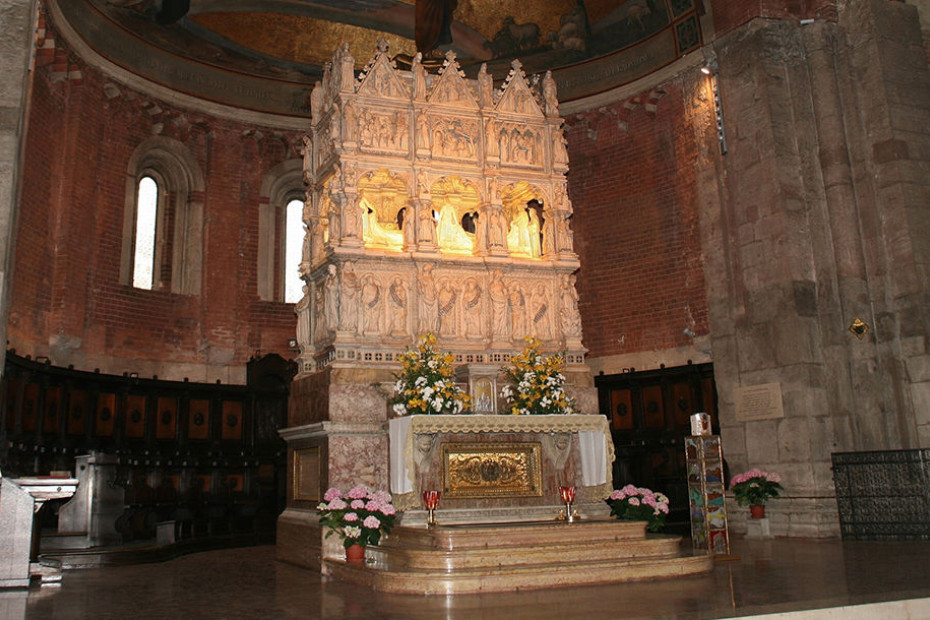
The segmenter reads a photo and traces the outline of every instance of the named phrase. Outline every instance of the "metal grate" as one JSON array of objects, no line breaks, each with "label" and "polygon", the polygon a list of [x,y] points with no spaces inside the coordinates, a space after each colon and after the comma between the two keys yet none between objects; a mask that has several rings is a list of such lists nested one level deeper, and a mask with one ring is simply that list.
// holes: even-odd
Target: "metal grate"
[{"label": "metal grate", "polygon": [[832,454],[833,472],[842,538],[846,540],[930,540],[930,449],[837,453]]}]

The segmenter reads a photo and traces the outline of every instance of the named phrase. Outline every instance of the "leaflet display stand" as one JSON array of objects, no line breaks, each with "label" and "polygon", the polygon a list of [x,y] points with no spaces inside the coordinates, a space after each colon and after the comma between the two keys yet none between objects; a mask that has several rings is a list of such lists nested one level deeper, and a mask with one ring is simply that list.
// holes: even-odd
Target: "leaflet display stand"
[{"label": "leaflet display stand", "polygon": [[693,435],[685,438],[686,461],[688,474],[689,506],[693,549],[706,550],[712,555],[729,555],[730,551],[725,495],[725,478],[720,437],[716,435]]}]

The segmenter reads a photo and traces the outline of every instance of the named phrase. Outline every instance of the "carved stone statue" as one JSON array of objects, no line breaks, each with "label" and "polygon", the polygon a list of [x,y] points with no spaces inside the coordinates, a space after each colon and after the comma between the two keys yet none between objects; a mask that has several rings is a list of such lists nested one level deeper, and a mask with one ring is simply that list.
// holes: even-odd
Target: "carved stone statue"
[{"label": "carved stone statue", "polygon": [[328,330],[334,332],[338,329],[339,321],[339,282],[336,264],[329,264],[327,270],[327,274],[324,280],[324,286],[322,290],[324,301],[324,312],[325,322]]},{"label": "carved stone statue", "polygon": [[417,241],[421,248],[434,246],[435,242],[435,221],[433,215],[431,202],[427,200],[421,200],[417,212]]},{"label": "carved stone statue", "polygon": [[484,336],[483,323],[483,312],[484,308],[482,303],[483,292],[478,282],[475,278],[468,278],[465,283],[462,299],[462,310],[464,326],[464,337],[471,339],[480,338]]},{"label": "carved stone statue", "polygon": [[456,252],[465,252],[469,253],[473,252],[475,243],[474,236],[464,230],[459,221],[455,207],[450,204],[446,204],[440,210],[440,214],[436,229],[439,247],[444,250]]},{"label": "carved stone statue", "polygon": [[509,297],[507,287],[503,280],[502,270],[496,269],[492,273],[488,288],[488,292],[491,303],[491,319],[492,335],[494,338],[503,340],[508,338],[510,334],[509,328],[509,314],[508,303]]},{"label": "carved stone statue", "polygon": [[557,88],[554,78],[553,80],[551,69],[545,73],[542,83],[542,88],[545,112],[546,116],[551,117],[558,117],[558,111]]},{"label": "carved stone statue", "polygon": [[359,287],[358,278],[353,268],[351,263],[345,263],[342,269],[342,281],[340,301],[340,316],[339,329],[349,331],[356,332],[358,327],[358,301]]},{"label": "carved stone statue", "polygon": [[362,278],[361,297],[364,323],[363,330],[365,334],[381,334],[381,288],[375,277],[371,274],[367,274]]},{"label": "carved stone statue", "polygon": [[531,306],[533,326],[533,335],[542,340],[546,340],[552,338],[550,304],[550,295],[546,288],[543,284],[539,284],[532,293]]},{"label": "carved stone statue", "polygon": [[477,77],[478,83],[478,95],[479,105],[483,108],[489,108],[493,106],[493,78],[487,71],[487,63],[482,63]]},{"label": "carved stone statue", "polygon": [[438,301],[436,285],[432,272],[433,268],[431,264],[425,264],[421,269],[417,279],[418,292],[419,296],[418,317],[419,333],[423,334],[428,333],[435,333],[438,328]]},{"label": "carved stone statue", "polygon": [[526,321],[526,314],[525,297],[522,291],[519,287],[515,286],[510,289],[508,298],[509,304],[511,323],[511,334],[512,338],[521,338],[527,336]]},{"label": "carved stone statue", "polygon": [[579,337],[581,330],[580,317],[577,304],[578,300],[578,295],[574,285],[575,276],[567,274],[563,274],[560,279],[560,299],[561,303],[560,316],[562,323],[563,334],[567,337]]},{"label": "carved stone statue", "polygon": [[519,209],[511,221],[507,237],[507,245],[512,254],[533,257],[540,257],[540,250],[539,219],[535,209],[526,207]]},{"label": "carved stone statue", "polygon": [[389,288],[389,313],[390,331],[391,335],[398,336],[404,335],[408,333],[407,322],[407,288],[400,277],[394,277]]},{"label": "carved stone statue", "polygon": [[426,71],[422,64],[422,53],[417,52],[412,61],[411,72],[413,76],[414,82],[413,96],[415,100],[421,101],[426,99],[427,85],[426,79],[427,77]]},{"label": "carved stone statue", "polygon": [[439,331],[441,335],[448,337],[453,337],[457,335],[457,314],[456,309],[458,294],[457,290],[452,284],[450,280],[446,279],[442,282],[438,295],[438,299]]}]

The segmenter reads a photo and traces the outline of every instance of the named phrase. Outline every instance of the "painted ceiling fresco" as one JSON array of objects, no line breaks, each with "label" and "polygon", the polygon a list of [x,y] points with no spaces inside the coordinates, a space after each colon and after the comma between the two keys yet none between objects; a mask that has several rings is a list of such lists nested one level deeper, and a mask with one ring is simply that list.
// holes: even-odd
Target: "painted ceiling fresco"
[{"label": "painted ceiling fresco", "polygon": [[[86,34],[92,47],[107,48],[101,19],[126,38],[151,47],[168,56],[245,75],[307,84],[317,80],[335,48],[347,41],[359,69],[367,63],[380,39],[387,40],[392,53],[406,59],[414,54],[415,0],[189,0],[137,0],[57,0],[57,7],[80,26],[75,29]],[[580,97],[638,78],[701,46],[702,0],[445,0],[452,7],[451,43],[431,52],[438,59],[450,48],[467,74],[474,76],[483,62],[496,79],[505,78],[512,60],[519,57],[527,74],[554,69],[561,96]],[[136,71],[140,64],[131,50],[107,49],[105,56]],[[169,24],[163,18],[172,2],[185,8],[172,17]]]}]

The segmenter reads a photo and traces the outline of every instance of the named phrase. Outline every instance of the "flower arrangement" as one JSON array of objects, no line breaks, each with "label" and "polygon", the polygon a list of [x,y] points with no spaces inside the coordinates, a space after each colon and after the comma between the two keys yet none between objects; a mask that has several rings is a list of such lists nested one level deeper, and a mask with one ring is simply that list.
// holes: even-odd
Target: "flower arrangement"
[{"label": "flower arrangement", "polygon": [[573,402],[564,391],[565,377],[562,373],[565,362],[562,354],[542,355],[539,350],[541,342],[533,338],[527,338],[524,350],[511,358],[511,367],[502,369],[509,383],[502,388],[501,395],[508,404],[513,415],[524,414],[569,414],[573,412]]},{"label": "flower arrangement", "polygon": [[652,532],[658,532],[665,524],[665,519],[669,512],[669,498],[662,493],[631,485],[626,485],[621,489],[613,491],[606,501],[610,508],[612,514],[622,520],[643,521],[648,522],[647,529]]},{"label": "flower arrangement", "polygon": [[458,414],[470,407],[470,397],[455,383],[453,364],[454,356],[450,353],[437,353],[434,349],[438,339],[432,333],[420,336],[417,348],[413,350],[408,349],[400,358],[402,365],[402,371],[394,385],[395,395],[391,402],[394,413],[400,416],[416,414]]},{"label": "flower arrangement", "polygon": [[777,498],[783,488],[780,483],[781,479],[778,474],[765,472],[757,468],[753,468],[735,476],[731,480],[731,488],[739,505],[762,506],[769,498]]},{"label": "flower arrangement", "polygon": [[377,546],[383,534],[387,534],[393,526],[396,514],[390,493],[382,491],[372,491],[366,487],[361,485],[351,488],[345,495],[339,488],[331,488],[326,491],[322,502],[316,507],[321,516],[320,525],[330,528],[326,535],[328,537],[335,533],[343,538],[346,549],[355,544],[363,546]]}]

